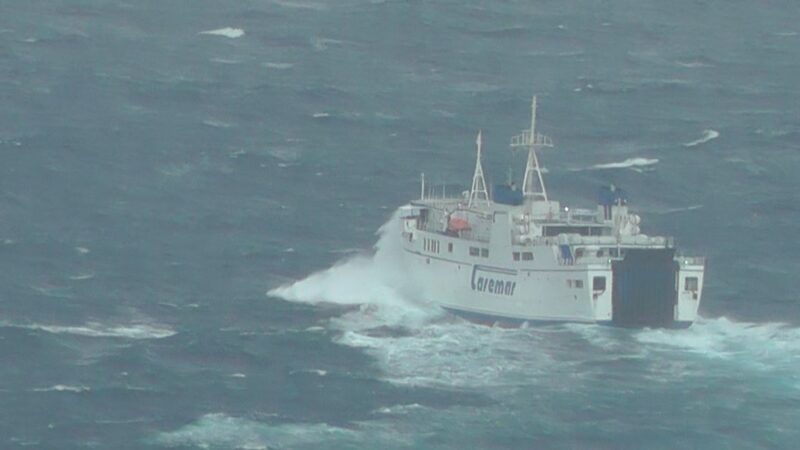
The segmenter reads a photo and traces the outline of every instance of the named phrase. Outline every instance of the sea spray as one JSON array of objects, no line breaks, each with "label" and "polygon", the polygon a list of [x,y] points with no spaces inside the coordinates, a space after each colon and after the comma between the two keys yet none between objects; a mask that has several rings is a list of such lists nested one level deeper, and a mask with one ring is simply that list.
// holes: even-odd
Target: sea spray
[{"label": "sea spray", "polygon": [[382,324],[396,324],[417,325],[440,313],[434,306],[423,300],[424,294],[413,280],[413,274],[404,261],[403,249],[400,240],[399,213],[395,212],[390,220],[380,227],[377,233],[379,238],[371,253],[354,255],[341,260],[329,268],[312,274],[301,280],[268,291],[267,295],[290,301],[308,303],[332,303],[346,305],[362,305],[358,314],[367,319],[366,323],[374,326]]}]

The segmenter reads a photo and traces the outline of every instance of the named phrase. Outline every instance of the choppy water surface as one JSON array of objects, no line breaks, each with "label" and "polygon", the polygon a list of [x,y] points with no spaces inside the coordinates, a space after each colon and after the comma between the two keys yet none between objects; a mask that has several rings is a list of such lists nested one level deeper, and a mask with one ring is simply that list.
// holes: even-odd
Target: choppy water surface
[{"label": "choppy water surface", "polygon": [[[792,448],[800,435],[800,300],[793,282],[798,269],[800,130],[800,8],[794,3],[491,2],[353,1],[143,2],[0,2],[0,362],[0,448]],[[500,182],[512,164],[518,177],[524,159],[507,151],[507,138],[525,127],[531,93],[539,94],[541,130],[554,137],[558,148],[543,155],[550,195],[576,206],[591,206],[598,184],[613,182],[627,189],[648,233],[675,235],[682,247],[710,257],[701,320],[688,330],[622,330],[580,324],[507,330],[467,324],[426,305],[407,279],[385,226],[395,208],[418,194],[418,172],[456,192],[470,181],[475,130],[483,129],[487,173]]]}]

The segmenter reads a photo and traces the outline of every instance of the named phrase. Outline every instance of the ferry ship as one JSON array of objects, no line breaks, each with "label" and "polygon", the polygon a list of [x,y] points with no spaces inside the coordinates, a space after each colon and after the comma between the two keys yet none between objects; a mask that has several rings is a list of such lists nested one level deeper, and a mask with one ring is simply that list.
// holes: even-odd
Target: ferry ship
[{"label": "ferry ship", "polygon": [[421,287],[427,300],[471,321],[504,326],[557,322],[582,322],[628,327],[686,328],[696,320],[702,294],[705,258],[679,254],[671,237],[646,235],[641,232],[641,218],[629,209],[624,191],[613,186],[601,188],[596,209],[567,208],[548,196],[538,155],[541,149],[554,146],[551,139],[536,132],[537,99],[533,96],[530,128],[510,140],[511,148],[527,150],[527,160],[521,189],[511,183],[487,188],[481,161],[482,139],[478,132],[476,162],[471,189],[454,198],[436,197],[427,192],[423,173],[420,198],[400,208],[398,218],[404,258],[415,283]]}]

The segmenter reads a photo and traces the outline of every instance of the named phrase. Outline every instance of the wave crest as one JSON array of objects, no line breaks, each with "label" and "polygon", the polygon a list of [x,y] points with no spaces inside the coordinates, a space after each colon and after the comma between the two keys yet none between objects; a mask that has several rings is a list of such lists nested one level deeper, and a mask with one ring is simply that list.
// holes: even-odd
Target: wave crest
[{"label": "wave crest", "polygon": [[694,147],[703,144],[719,137],[720,133],[718,131],[711,129],[703,130],[703,136],[698,139],[684,144],[685,147]]},{"label": "wave crest", "polygon": [[175,335],[176,331],[164,326],[147,324],[119,325],[106,325],[95,322],[90,322],[82,326],[71,326],[32,324],[6,324],[6,326],[46,332],[54,334],[68,334],[80,336],[91,337],[124,338],[137,340],[142,339],[161,339]]}]

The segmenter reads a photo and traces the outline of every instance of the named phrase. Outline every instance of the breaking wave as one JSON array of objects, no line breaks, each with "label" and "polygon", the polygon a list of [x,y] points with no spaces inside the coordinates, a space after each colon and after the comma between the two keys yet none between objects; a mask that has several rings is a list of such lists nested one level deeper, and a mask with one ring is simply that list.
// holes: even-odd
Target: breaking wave
[{"label": "breaking wave", "polygon": [[[701,377],[718,364],[736,364],[743,380],[753,376],[777,377],[781,383],[796,383],[794,373],[800,362],[800,330],[782,324],[737,322],[726,318],[701,319],[688,330],[631,330],[580,324],[554,325],[514,329],[506,329],[475,325],[442,313],[439,309],[418,299],[422,297],[412,281],[412,275],[402,263],[401,244],[397,238],[399,221],[394,218],[381,228],[374,253],[353,255],[330,268],[313,274],[302,280],[270,290],[268,295],[295,302],[355,305],[359,307],[327,321],[326,328],[336,330],[335,342],[358,349],[372,356],[382,371],[382,379],[395,385],[476,391],[509,402],[522,385],[543,392],[559,392],[567,382],[567,389],[588,389],[597,376],[603,376],[610,367],[620,364],[634,365],[642,379],[670,382],[691,377]],[[606,387],[609,391],[622,390],[630,380],[626,378]],[[240,419],[216,417],[205,421],[229,423]]]},{"label": "breaking wave", "polygon": [[748,362],[773,366],[770,362],[788,361],[800,362],[800,329],[791,327],[782,323],[754,323],[733,321],[724,317],[713,319],[700,318],[689,330],[664,330],[660,329],[644,330],[637,333],[636,337],[639,342],[650,345],[656,349],[665,349],[683,351],[714,358],[731,359],[742,357]]},{"label": "breaking wave", "polygon": [[219,36],[230,38],[237,38],[242,37],[245,33],[243,29],[237,28],[227,27],[218,29],[210,30],[200,32],[199,34]]},{"label": "breaking wave", "polygon": [[694,147],[715,139],[720,135],[718,131],[711,129],[707,129],[703,131],[703,136],[698,139],[684,144],[685,147]]},{"label": "breaking wave", "polygon": [[291,424],[271,425],[246,419],[234,417],[220,413],[213,413],[202,416],[198,421],[174,431],[162,433],[155,439],[157,443],[169,446],[194,446],[206,448],[266,449],[273,446],[278,447],[286,447],[336,441],[345,438],[352,438],[355,432],[322,424],[306,425]]},{"label": "breaking wave", "polygon": [[436,315],[437,309],[421,300],[419,288],[414,286],[410,273],[403,262],[403,252],[399,238],[399,221],[396,214],[377,231],[380,237],[371,254],[358,254],[344,259],[330,268],[315,273],[299,281],[270,290],[267,295],[290,301],[315,304],[320,303],[331,303],[343,305],[361,305],[360,314],[371,317],[367,324],[378,325],[407,323],[412,324],[419,324]]},{"label": "breaking wave", "polygon": [[77,386],[63,385],[59,384],[45,388],[34,388],[33,391],[36,392],[66,392],[79,393],[86,392],[90,391],[90,388],[83,386]]},{"label": "breaking wave", "polygon": [[649,166],[657,164],[660,161],[657,159],[651,159],[639,157],[627,159],[621,162],[617,162],[602,164],[593,165],[588,169],[595,170],[615,169],[624,168],[631,168]]},{"label": "breaking wave", "polygon": [[43,331],[54,334],[67,334],[80,336],[93,337],[126,338],[135,340],[144,339],[160,339],[176,335],[175,331],[165,326],[145,324],[123,325],[106,325],[94,322],[90,322],[82,326],[68,326],[33,324],[6,324],[5,326],[39,331]]},{"label": "breaking wave", "polygon": [[293,64],[289,63],[275,62],[266,62],[261,65],[266,68],[280,70],[284,70],[289,69],[293,67]]},{"label": "breaking wave", "polygon": [[319,423],[272,424],[249,419],[231,416],[223,413],[211,413],[201,417],[195,422],[173,431],[163,432],[156,436],[154,440],[156,444],[171,447],[191,446],[200,448],[255,449],[290,448],[386,448],[386,445],[410,444],[408,436],[390,427],[382,427],[377,424],[360,423],[350,429]]}]

